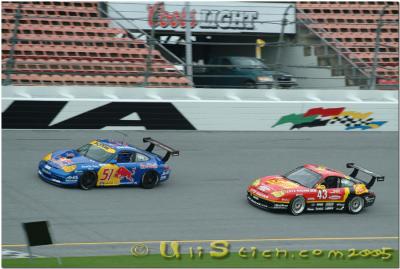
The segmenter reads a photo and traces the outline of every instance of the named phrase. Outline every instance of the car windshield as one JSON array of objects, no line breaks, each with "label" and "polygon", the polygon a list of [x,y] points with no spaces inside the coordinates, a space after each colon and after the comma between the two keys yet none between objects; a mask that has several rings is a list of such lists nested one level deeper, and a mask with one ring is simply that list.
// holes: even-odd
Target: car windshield
[{"label": "car windshield", "polygon": [[233,65],[235,65],[242,68],[267,68],[267,67],[264,62],[261,61],[255,58],[243,57],[233,57],[231,60]]},{"label": "car windshield", "polygon": [[300,167],[284,175],[284,177],[288,179],[306,187],[311,188],[320,180],[321,176],[321,175],[303,167]]},{"label": "car windshield", "polygon": [[110,148],[109,149],[93,144],[87,144],[83,146],[77,149],[77,150],[81,155],[101,163],[105,162],[115,155],[115,150],[114,150]]}]

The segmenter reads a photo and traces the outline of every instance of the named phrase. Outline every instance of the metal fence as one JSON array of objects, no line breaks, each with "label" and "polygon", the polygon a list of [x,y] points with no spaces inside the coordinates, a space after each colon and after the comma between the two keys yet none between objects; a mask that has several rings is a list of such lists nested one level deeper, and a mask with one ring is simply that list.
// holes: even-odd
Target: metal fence
[{"label": "metal fence", "polygon": [[[377,74],[377,69],[388,67],[380,65],[378,59],[381,54],[393,54],[398,60],[398,47],[382,44],[381,39],[382,30],[385,25],[398,24],[398,20],[386,20],[385,15],[386,5],[381,9],[376,25],[376,33],[371,33],[371,37],[374,41],[372,65],[360,59],[356,61],[348,56],[353,52],[348,48],[341,46],[338,40],[329,41],[320,34],[328,32],[321,27],[320,33],[313,28],[318,22],[312,19],[296,19],[290,22],[287,18],[288,13],[291,8],[298,14],[305,14],[293,4],[288,5],[279,21],[257,21],[253,23],[272,24],[280,25],[281,29],[276,41],[263,44],[261,34],[247,34],[255,42],[215,42],[193,41],[193,34],[190,27],[190,2],[182,3],[182,7],[186,10],[186,27],[185,32],[180,42],[162,42],[159,38],[160,34],[158,27],[158,13],[154,11],[152,19],[153,25],[150,31],[146,31],[137,26],[135,22],[150,19],[142,17],[135,18],[125,17],[122,13],[103,4],[98,6],[98,10],[101,17],[106,17],[119,27],[125,30],[125,37],[131,39],[117,42],[129,47],[132,42],[139,39],[145,42],[143,48],[147,49],[145,64],[132,62],[116,62],[108,63],[104,62],[78,63],[79,68],[72,73],[76,75],[91,75],[96,74],[96,66],[101,67],[103,71],[99,74],[103,76],[144,76],[144,81],[140,86],[148,86],[150,76],[179,77],[186,76],[194,87],[259,87],[267,87],[296,88],[295,80],[308,80],[329,81],[344,78],[347,86],[355,86],[367,89],[377,89],[376,81],[384,77]],[[220,46],[226,48],[245,47],[260,59],[260,50],[271,50],[274,54],[267,63],[253,64],[247,65],[239,62],[220,61],[196,63],[192,61],[193,48],[199,46]],[[8,43],[10,48],[7,59],[2,61],[3,69],[3,85],[12,85],[11,74],[23,74],[27,72],[16,68],[16,45],[21,44],[48,44],[53,45],[62,44],[68,40],[60,41],[57,37],[48,40],[40,39],[19,38],[21,19],[47,18],[42,16],[32,16],[22,15],[20,11],[23,4],[21,1],[15,13],[14,26],[8,38],[3,38],[3,44]],[[282,55],[289,47],[301,47],[305,51],[313,49],[316,56],[327,59],[329,63],[312,65],[282,63]],[[305,41],[301,41],[286,34],[285,29],[289,24],[295,24],[297,28],[312,34],[315,38]],[[256,81],[252,84],[245,82],[249,75],[243,75],[243,72],[234,72],[240,69],[247,69],[249,74],[254,69],[262,69],[266,72],[258,72],[264,81]],[[165,66],[165,64],[156,62],[153,55],[154,50],[159,51],[169,62],[174,64],[176,68],[170,68],[161,74],[157,69]],[[29,70],[29,74],[52,75],[60,75],[71,74],[70,70],[38,70]],[[321,70],[330,70],[332,75],[324,76],[300,75],[297,71],[302,69]],[[185,51],[184,59],[177,56],[167,47],[174,44],[181,51]],[[39,61],[26,61],[18,59],[18,64],[29,64],[39,66],[46,63]],[[96,42],[82,40],[80,44],[84,46],[97,46]],[[360,44],[356,47],[371,50],[371,46]],[[131,67],[140,67],[141,71],[129,72]],[[109,17],[110,10],[119,16]],[[121,22],[127,23],[129,27],[123,26]],[[355,23],[351,25],[362,25],[365,23]],[[265,77],[272,76],[272,82]],[[226,81],[218,84],[216,80]],[[327,87],[332,88],[327,82]]]}]

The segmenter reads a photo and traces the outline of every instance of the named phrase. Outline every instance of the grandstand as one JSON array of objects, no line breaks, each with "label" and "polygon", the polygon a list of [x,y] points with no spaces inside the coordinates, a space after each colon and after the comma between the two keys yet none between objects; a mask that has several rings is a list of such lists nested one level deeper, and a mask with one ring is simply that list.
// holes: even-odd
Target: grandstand
[{"label": "grandstand", "polygon": [[149,50],[143,40],[131,38],[124,29],[110,27],[110,20],[103,17],[96,2],[44,2],[2,2],[2,53],[3,85],[6,80],[15,85],[83,85],[142,86],[144,82],[146,73],[146,60],[151,59],[151,68],[148,73],[147,86],[152,87],[189,87],[189,81],[156,50],[152,50],[152,57],[148,57]]},{"label": "grandstand", "polygon": [[[337,53],[344,58],[348,59],[358,67],[358,75],[365,75],[365,80],[357,83],[364,86],[371,75],[373,63],[375,48],[377,44],[376,33],[379,23],[380,13],[384,9],[382,20],[378,58],[376,71],[377,77],[377,86],[383,86],[387,89],[398,89],[399,80],[398,69],[399,65],[398,60],[398,32],[399,28],[398,11],[398,2],[369,2],[365,1],[349,2],[297,2],[297,19],[304,23],[302,25],[308,29],[314,37],[324,41],[335,49],[335,55],[327,55],[326,64],[332,66],[337,65],[335,57]],[[352,80],[352,84],[356,84],[355,80]]]},{"label": "grandstand", "polygon": [[[149,48],[144,40],[137,38],[125,29],[112,26],[111,20],[97,2],[2,2],[2,77],[3,85],[86,85],[168,87],[190,87],[190,80],[169,61],[163,51]],[[366,89],[373,72],[375,50],[377,46],[376,33],[380,20],[380,13],[384,8],[380,38],[379,51],[377,55],[376,80],[378,89],[398,89],[399,80],[398,67],[398,2],[296,2],[297,35],[311,44],[319,42],[326,47],[315,47],[317,51],[322,49],[323,53],[318,53],[318,65],[329,66],[332,70],[332,77],[340,75],[346,77],[346,86],[356,86]]]}]

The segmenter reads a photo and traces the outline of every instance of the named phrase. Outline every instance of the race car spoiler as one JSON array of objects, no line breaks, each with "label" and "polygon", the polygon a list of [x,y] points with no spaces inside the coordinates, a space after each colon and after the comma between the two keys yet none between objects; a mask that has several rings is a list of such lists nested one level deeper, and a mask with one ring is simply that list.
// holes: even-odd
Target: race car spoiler
[{"label": "race car spoiler", "polygon": [[162,161],[167,162],[172,154],[172,156],[179,156],[179,151],[172,148],[160,142],[155,140],[150,137],[146,137],[142,139],[144,143],[150,143],[150,144],[145,150],[148,152],[152,153],[153,150],[155,146],[156,146],[167,151],[167,152],[162,159]]},{"label": "race car spoiler", "polygon": [[350,175],[348,176],[355,178],[360,170],[362,172],[366,174],[367,174],[372,177],[370,181],[368,182],[366,182],[362,180],[360,181],[363,181],[368,189],[369,189],[374,185],[375,181],[384,181],[384,176],[379,175],[364,168],[356,165],[353,163],[347,163],[346,166],[348,168],[352,168],[354,169]]}]

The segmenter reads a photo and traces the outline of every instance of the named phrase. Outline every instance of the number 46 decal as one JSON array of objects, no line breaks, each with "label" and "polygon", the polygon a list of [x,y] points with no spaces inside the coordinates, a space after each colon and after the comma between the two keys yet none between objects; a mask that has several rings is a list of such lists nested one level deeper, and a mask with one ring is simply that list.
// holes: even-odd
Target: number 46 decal
[{"label": "number 46 decal", "polygon": [[319,199],[326,199],[327,197],[327,190],[318,190],[317,197]]}]

